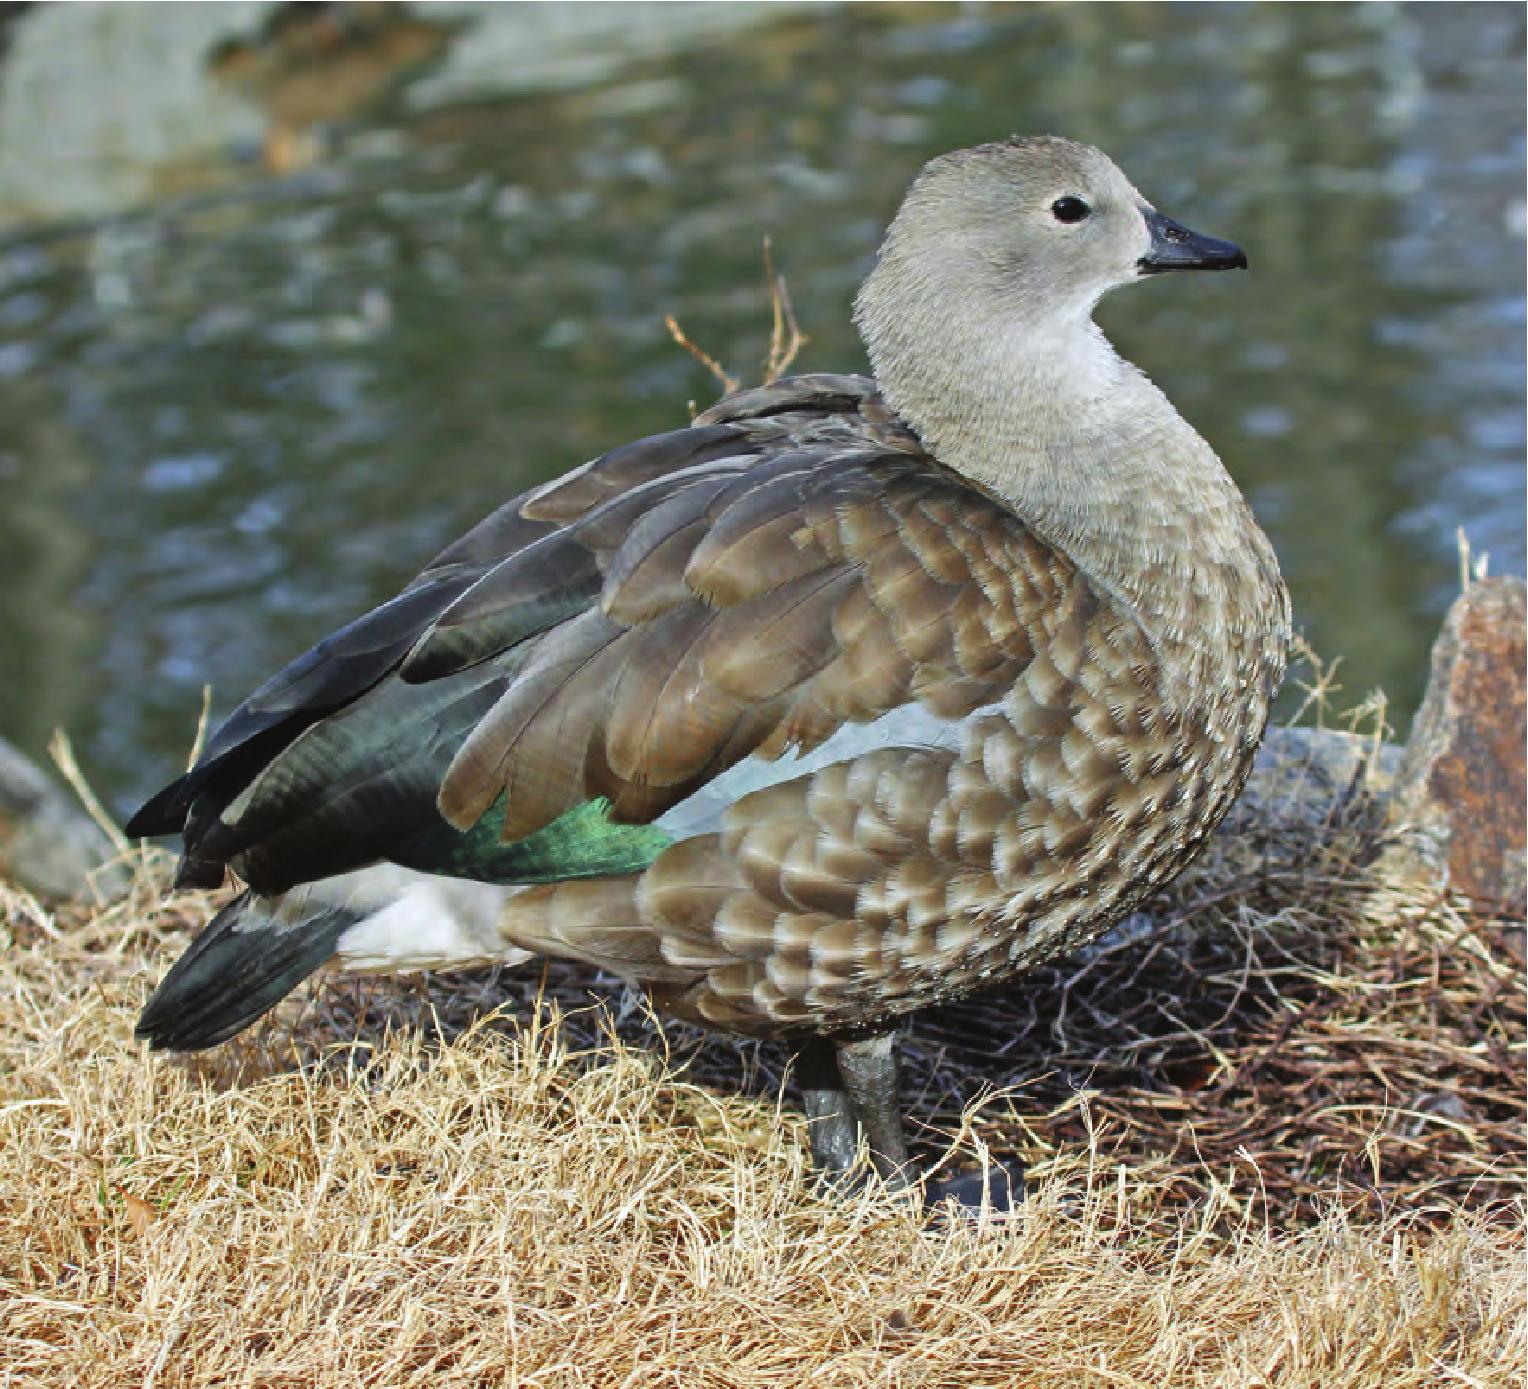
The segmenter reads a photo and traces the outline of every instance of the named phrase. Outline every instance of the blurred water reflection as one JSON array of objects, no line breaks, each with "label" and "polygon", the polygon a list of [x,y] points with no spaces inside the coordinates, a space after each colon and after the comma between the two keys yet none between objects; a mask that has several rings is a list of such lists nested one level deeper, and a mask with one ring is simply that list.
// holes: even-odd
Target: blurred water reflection
[{"label": "blurred water reflection", "polygon": [[1402,723],[1419,695],[1428,641],[1456,585],[1455,527],[1506,572],[1523,569],[1523,10],[1512,5],[873,7],[798,17],[571,92],[406,114],[353,131],[330,162],[306,174],[83,228],[16,233],[0,249],[0,538],[12,571],[0,597],[0,731],[37,750],[55,724],[71,730],[87,770],[120,809],[182,761],[205,679],[221,711],[312,638],[394,590],[429,554],[506,496],[635,434],[671,426],[714,392],[704,372],[666,339],[664,313],[745,375],[764,354],[768,327],[758,244],[770,232],[808,335],[804,369],[859,369],[847,306],[903,185],[928,155],[1016,131],[1055,131],[1102,144],[1165,210],[1248,247],[1253,275],[1153,284],[1114,297],[1100,315],[1122,350],[1151,372],[1233,468],[1279,547],[1302,626],[1320,651],[1342,653],[1348,693],[1384,686]]}]

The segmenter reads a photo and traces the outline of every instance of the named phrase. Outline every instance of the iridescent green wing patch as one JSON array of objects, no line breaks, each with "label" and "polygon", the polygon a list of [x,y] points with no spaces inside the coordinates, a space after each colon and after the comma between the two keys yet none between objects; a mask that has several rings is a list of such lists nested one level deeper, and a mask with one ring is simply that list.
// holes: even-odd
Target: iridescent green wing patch
[{"label": "iridescent green wing patch", "polygon": [[502,795],[469,831],[458,831],[443,822],[410,839],[388,856],[403,866],[437,874],[505,884],[531,884],[579,878],[623,875],[645,869],[673,840],[656,826],[618,824],[609,817],[609,802],[602,797],[584,802],[529,836],[507,845],[500,839],[506,802]]}]

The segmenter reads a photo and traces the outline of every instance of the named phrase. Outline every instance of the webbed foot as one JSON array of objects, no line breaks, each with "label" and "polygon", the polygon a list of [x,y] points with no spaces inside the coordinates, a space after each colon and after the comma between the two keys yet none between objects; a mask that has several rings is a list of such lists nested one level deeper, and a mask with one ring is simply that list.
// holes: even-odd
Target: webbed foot
[{"label": "webbed foot", "polygon": [[983,1214],[1006,1215],[1017,1211],[1023,1201],[1025,1192],[1025,1166],[1017,1157],[1000,1160],[994,1160],[982,1167],[930,1178],[924,1188],[925,1206],[932,1211],[939,1211],[954,1203],[960,1213],[972,1219]]}]

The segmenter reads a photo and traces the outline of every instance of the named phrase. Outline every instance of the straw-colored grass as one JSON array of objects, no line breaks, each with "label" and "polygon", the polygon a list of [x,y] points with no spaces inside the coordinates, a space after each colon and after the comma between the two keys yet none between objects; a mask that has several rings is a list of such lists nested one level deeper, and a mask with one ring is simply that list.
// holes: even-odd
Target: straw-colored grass
[{"label": "straw-colored grass", "polygon": [[[138,888],[112,908],[49,911],[15,891],[0,898],[0,1385],[51,1385],[1002,1386],[1319,1386],[1324,1389],[1520,1384],[1528,1340],[1521,1233],[1523,1028],[1516,923],[1473,918],[1423,892],[1374,881],[1375,830],[1343,792],[1324,816],[1278,819],[1266,794],[1144,921],[1034,982],[921,1022],[908,1043],[910,1108],[925,1121],[924,1151],[1014,1149],[1031,1164],[1028,1201],[1006,1222],[936,1222],[878,1190],[847,1200],[815,1196],[779,1050],[660,1028],[613,990],[572,969],[429,980],[321,980],[233,1045],[191,1065],[150,1058],[130,1037],[133,1018],[152,982],[220,898],[159,899],[163,857],[138,863]],[[983,1082],[1019,1087],[982,1098]]]}]

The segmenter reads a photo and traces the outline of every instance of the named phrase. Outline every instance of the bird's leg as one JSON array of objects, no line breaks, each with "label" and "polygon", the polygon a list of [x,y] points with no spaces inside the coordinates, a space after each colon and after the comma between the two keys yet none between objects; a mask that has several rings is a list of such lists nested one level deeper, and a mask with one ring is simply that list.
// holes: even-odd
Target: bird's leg
[{"label": "bird's leg", "polygon": [[803,1096],[803,1106],[809,1126],[810,1148],[815,1168],[831,1183],[841,1183],[854,1164],[858,1145],[858,1126],[840,1075],[833,1043],[823,1038],[812,1038],[797,1049],[795,1061],[795,1077]]},{"label": "bird's leg", "polygon": [[[836,1038],[837,1062],[844,1089],[866,1143],[872,1166],[893,1191],[910,1185],[915,1178],[905,1142],[898,1092],[896,1033],[888,1033]],[[1024,1168],[1017,1158],[992,1162],[982,1170],[927,1180],[923,1196],[929,1208],[938,1208],[953,1200],[958,1206],[971,1211],[1007,1212],[1017,1207],[1024,1195]]]},{"label": "bird's leg", "polygon": [[[843,1186],[854,1165],[862,1136],[873,1168],[891,1190],[909,1187],[914,1176],[905,1141],[898,1092],[895,1032],[812,1039],[797,1050],[795,1077],[803,1093],[814,1165],[831,1184]],[[984,1170],[928,1180],[924,1194],[928,1207],[939,1207],[951,1200],[972,1211],[984,1209],[1000,1212],[1014,1209],[1024,1197],[1023,1165],[1016,1159],[992,1163]]]},{"label": "bird's leg", "polygon": [[909,1163],[899,1103],[895,1031],[876,1034],[835,1038],[837,1065],[848,1100],[866,1142],[872,1167],[888,1186],[895,1190],[909,1185]]}]

